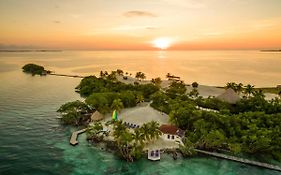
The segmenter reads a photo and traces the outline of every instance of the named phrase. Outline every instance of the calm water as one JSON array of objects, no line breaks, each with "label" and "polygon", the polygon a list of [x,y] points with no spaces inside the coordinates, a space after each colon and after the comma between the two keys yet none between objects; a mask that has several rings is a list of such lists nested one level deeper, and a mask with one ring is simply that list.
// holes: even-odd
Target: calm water
[{"label": "calm water", "polygon": [[[106,52],[64,52],[60,53],[0,53],[0,172],[1,175],[26,174],[42,175],[49,174],[89,174],[98,175],[115,174],[117,175],[122,174],[127,175],[131,174],[156,175],[172,174],[203,175],[245,175],[250,173],[259,175],[268,174],[275,175],[281,173],[249,166],[229,161],[212,158],[198,158],[179,160],[175,161],[169,156],[163,156],[160,162],[151,162],[144,159],[134,163],[127,163],[108,153],[102,151],[88,144],[85,139],[85,134],[79,138],[79,145],[75,147],[70,146],[68,142],[71,132],[75,128],[64,127],[59,124],[57,117],[56,109],[65,102],[73,100],[80,99],[79,95],[74,92],[74,87],[79,83],[79,79],[49,76],[45,77],[32,77],[21,72],[20,67],[24,64],[30,62],[41,63],[58,72],[83,73],[97,72],[101,69],[122,68],[133,72],[138,65],[140,71],[148,72],[151,76],[160,72],[160,70],[178,73],[182,70],[185,64],[190,63],[194,66],[187,66],[186,70],[190,70],[198,67],[199,62],[194,58],[190,61],[183,60],[183,57],[177,59],[178,62],[182,59],[182,64],[176,63],[173,65],[167,66],[172,62],[167,53],[161,53],[163,57],[158,57],[160,53],[148,52],[143,53],[147,61],[141,60],[142,57],[141,52],[118,52],[106,54]],[[272,54],[268,54],[271,61],[275,61],[270,70],[272,72],[271,79],[268,79],[268,84],[276,84],[278,79],[274,79],[274,76],[280,76],[280,71],[276,67],[280,62],[278,55]],[[189,74],[185,76],[187,80],[192,80],[191,71],[183,72],[180,75]],[[260,59],[262,63],[267,62],[262,59],[257,57],[255,69],[263,67],[257,60]],[[234,58],[225,58],[230,60],[224,62],[221,56],[217,63],[232,61],[238,64]],[[198,59],[208,59],[205,54],[201,55],[197,53],[191,53],[198,56]],[[201,76],[210,73],[202,71]],[[259,78],[260,85],[266,85]],[[245,57],[249,64],[249,58],[247,58],[247,53]],[[203,81],[202,77],[202,82],[208,83],[207,79]],[[101,58],[108,58],[109,62]],[[210,61],[209,65],[216,65]],[[178,69],[174,66],[181,65]],[[214,84],[220,83],[216,80]],[[148,58],[150,53],[152,58]],[[248,70],[254,72],[257,70]],[[123,65],[125,61],[127,64]],[[198,71],[194,70],[193,73]]]},{"label": "calm water", "polygon": [[86,75],[95,74],[99,74],[100,69],[110,71],[119,68],[134,74],[137,71],[145,72],[149,79],[159,76],[163,78],[169,72],[179,76],[188,83],[196,81],[201,84],[210,85],[224,85],[228,82],[232,81],[246,83],[250,83],[257,86],[275,86],[281,83],[281,53],[274,53],[255,51],[87,51],[80,52],[78,51],[64,51],[66,52],[46,53],[0,53],[0,72],[11,70],[23,64],[32,62],[44,65],[49,69],[54,70],[59,73],[66,73]]}]

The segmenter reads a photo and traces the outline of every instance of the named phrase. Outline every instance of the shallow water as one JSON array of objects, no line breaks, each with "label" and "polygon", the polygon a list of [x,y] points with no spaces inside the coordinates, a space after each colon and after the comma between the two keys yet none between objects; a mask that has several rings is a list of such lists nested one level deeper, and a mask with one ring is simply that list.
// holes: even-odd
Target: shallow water
[{"label": "shallow water", "polygon": [[[46,53],[47,56],[42,53],[28,53],[27,55],[16,53],[14,57],[12,53],[8,56],[0,56],[0,153],[0,175],[27,174],[41,175],[50,174],[71,174],[75,175],[90,174],[96,175],[117,174],[127,175],[131,174],[150,175],[180,174],[195,175],[245,175],[250,173],[260,175],[266,174],[275,175],[280,173],[273,171],[259,168],[219,159],[213,158],[201,157],[189,159],[181,159],[174,161],[171,156],[163,155],[160,162],[152,162],[148,161],[144,158],[134,163],[129,163],[122,161],[113,155],[103,151],[87,143],[83,134],[79,138],[79,145],[75,147],[70,146],[68,142],[71,132],[74,128],[60,126],[57,116],[56,109],[65,102],[80,99],[79,95],[74,92],[74,87],[79,83],[80,79],[50,76],[42,77],[36,76],[32,76],[22,73],[19,68],[25,63],[34,61],[47,63],[51,65],[53,58],[57,60],[65,60],[62,55],[56,57],[56,54],[70,54],[66,57],[71,57],[70,53]],[[57,66],[66,71],[62,66]]]}]

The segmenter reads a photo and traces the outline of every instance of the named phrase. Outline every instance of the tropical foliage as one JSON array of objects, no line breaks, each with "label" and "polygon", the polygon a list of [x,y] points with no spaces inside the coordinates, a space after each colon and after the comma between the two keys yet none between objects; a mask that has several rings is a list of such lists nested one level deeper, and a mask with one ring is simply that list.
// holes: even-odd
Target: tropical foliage
[{"label": "tropical foliage", "polygon": [[[181,147],[182,152],[187,156],[192,155],[192,148],[198,148],[208,150],[227,150],[236,154],[239,153],[243,153],[260,156],[265,155],[281,160],[281,137],[280,133],[281,127],[281,102],[279,97],[269,101],[265,100],[264,94],[260,91],[252,91],[253,86],[247,85],[247,91],[249,95],[244,96],[235,106],[211,97],[204,99],[200,96],[195,99],[185,95],[178,95],[179,93],[175,89],[174,91],[158,92],[152,95],[152,102],[151,106],[168,114],[172,123],[186,131],[186,137],[192,144],[188,143],[183,147]],[[199,110],[197,106],[213,109],[216,109],[218,112]]]},{"label": "tropical foliage", "polygon": [[23,72],[32,74],[33,75],[37,75],[35,74],[40,75],[45,75],[46,73],[50,73],[50,71],[44,70],[46,69],[42,66],[34,64],[27,64],[22,67],[23,71]]},{"label": "tropical foliage", "polygon": [[56,111],[61,113],[62,117],[61,119],[64,124],[75,125],[79,125],[83,124],[90,119],[90,116],[86,114],[93,112],[92,111],[89,107],[89,106],[82,102],[78,100],[77,101],[69,102],[61,106],[61,107]]},{"label": "tropical foliage", "polygon": [[113,134],[115,141],[116,141],[120,156],[126,160],[132,162],[133,160],[138,159],[141,157],[142,153],[145,143],[158,138],[161,134],[159,127],[159,123],[153,121],[142,125],[141,128],[134,129],[133,131],[129,131],[129,129],[124,125],[122,121],[115,121],[114,124],[113,130]]}]

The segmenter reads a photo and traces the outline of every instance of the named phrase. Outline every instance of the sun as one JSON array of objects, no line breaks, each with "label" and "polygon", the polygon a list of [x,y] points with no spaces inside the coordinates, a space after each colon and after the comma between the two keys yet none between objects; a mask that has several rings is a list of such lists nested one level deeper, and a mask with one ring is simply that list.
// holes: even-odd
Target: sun
[{"label": "sun", "polygon": [[169,48],[171,45],[171,40],[168,38],[158,38],[154,40],[153,39],[152,43],[154,47],[158,48],[163,50]]}]

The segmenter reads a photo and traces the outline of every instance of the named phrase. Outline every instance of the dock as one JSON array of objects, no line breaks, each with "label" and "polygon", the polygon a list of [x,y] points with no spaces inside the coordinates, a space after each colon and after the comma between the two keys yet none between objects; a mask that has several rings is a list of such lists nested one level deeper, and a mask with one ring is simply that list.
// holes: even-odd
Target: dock
[{"label": "dock", "polygon": [[84,133],[86,130],[86,128],[83,129],[78,131],[73,132],[70,139],[70,144],[74,146],[78,144],[77,137],[78,139],[78,135]]},{"label": "dock", "polygon": [[61,74],[54,73],[50,73],[49,75],[58,76],[68,77],[77,78],[84,78],[87,76],[75,75]]},{"label": "dock", "polygon": [[280,171],[281,173],[281,167],[279,167],[279,166],[266,163],[259,162],[237,157],[223,154],[219,153],[206,151],[197,149],[195,149],[196,152],[212,156],[220,158],[234,161],[242,163],[259,167],[266,168],[272,170]]}]

